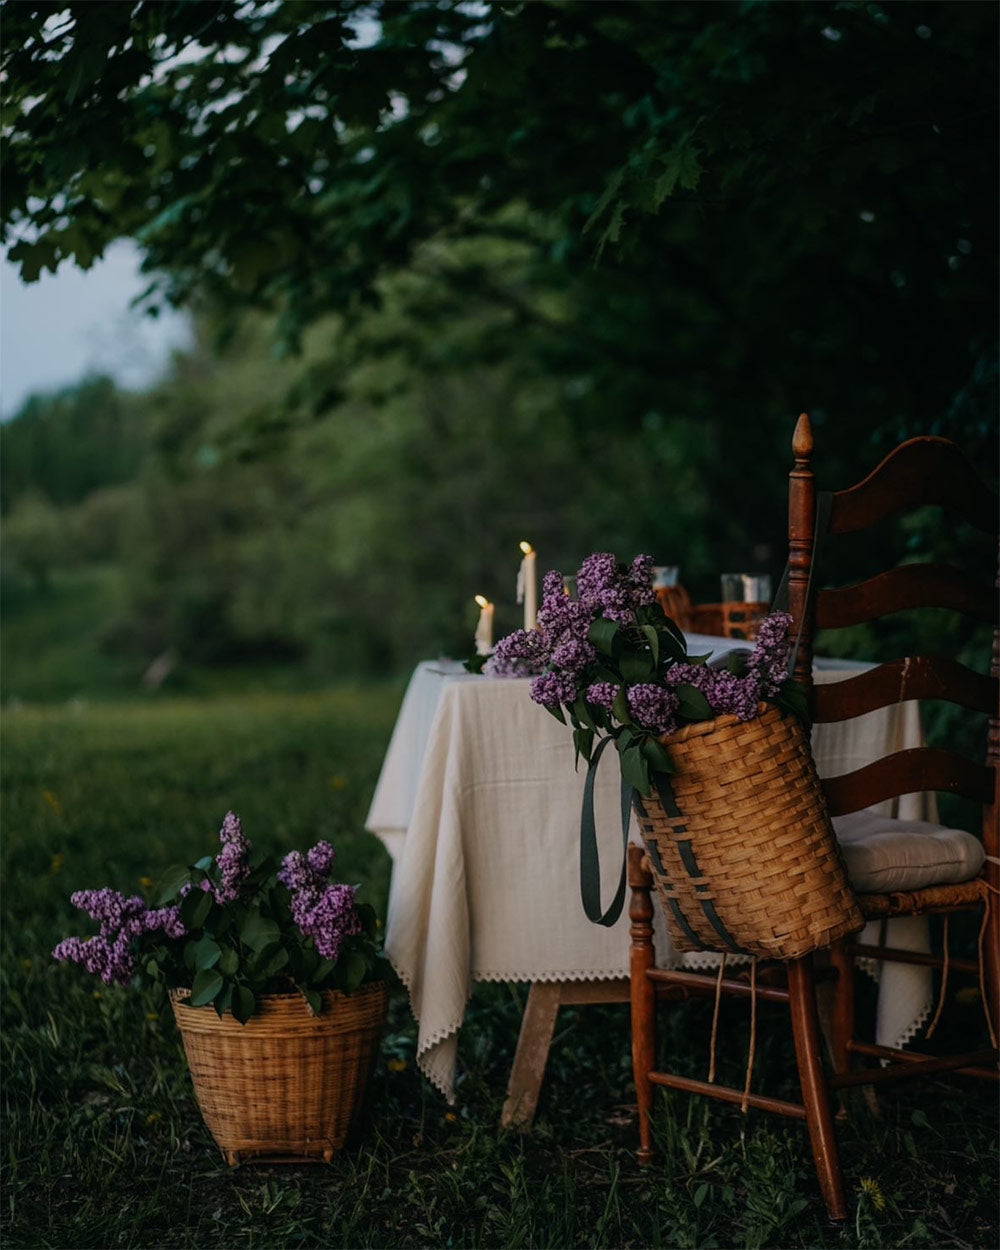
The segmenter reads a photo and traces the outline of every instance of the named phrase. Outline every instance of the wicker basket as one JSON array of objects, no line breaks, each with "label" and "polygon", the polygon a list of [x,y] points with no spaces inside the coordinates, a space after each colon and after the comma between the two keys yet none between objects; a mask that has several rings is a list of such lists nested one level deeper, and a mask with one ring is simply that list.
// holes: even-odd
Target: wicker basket
[{"label": "wicker basket", "polygon": [[315,1017],[297,992],[261,997],[254,1016],[242,1026],[229,1013],[220,1019],[212,1007],[190,1007],[185,1001],[188,991],[172,992],[172,1007],[183,1039],[196,1095],[204,1120],[228,1163],[233,1166],[249,1158],[272,1162],[329,1161],[342,1146],[360,1110],[387,1012],[387,985],[379,981],[351,994],[325,992],[323,1011]]},{"label": "wicker basket", "polygon": [[693,724],[661,739],[678,770],[669,787],[635,802],[639,823],[672,940],[677,949],[735,952],[784,959],[802,956],[862,927],[863,918],[847,880],[804,729],[795,717],[763,703],[756,719],[743,723],[733,715]]}]

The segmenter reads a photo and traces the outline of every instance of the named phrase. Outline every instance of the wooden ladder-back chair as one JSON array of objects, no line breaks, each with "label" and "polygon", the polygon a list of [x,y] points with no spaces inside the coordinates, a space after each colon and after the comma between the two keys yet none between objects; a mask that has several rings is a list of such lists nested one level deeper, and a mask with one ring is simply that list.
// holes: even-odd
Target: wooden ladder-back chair
[{"label": "wooden ladder-back chair", "polygon": [[[631,987],[634,1068],[640,1121],[640,1162],[652,1158],[651,1108],[655,1085],[677,1088],[806,1120],[822,1197],[832,1220],[845,1219],[847,1211],[831,1108],[831,1092],[857,1085],[950,1071],[997,1079],[998,945],[997,746],[998,742],[997,595],[987,580],[981,587],[964,573],[938,564],[905,565],[845,589],[817,589],[823,572],[812,567],[817,545],[817,495],[812,468],[813,437],[808,417],[802,415],[796,427],[789,499],[789,607],[798,641],[794,674],[807,690],[816,722],[840,721],[911,699],[941,699],[987,715],[989,726],[985,765],[937,748],[910,749],[822,784],[856,899],[866,920],[973,909],[981,917],[979,962],[888,949],[849,938],[833,943],[825,973],[834,982],[831,1039],[832,1077],[824,1073],[812,954],[778,962],[785,976],[777,983],[762,969],[750,978],[655,968],[652,941],[652,877],[642,848],[629,848],[632,934]],[[655,1048],[656,999],[691,994],[725,994],[789,1004],[801,1095],[799,1103],[755,1094],[740,1090],[657,1070]],[[875,1045],[854,1039],[853,960],[856,956],[932,965],[979,974],[993,1046],[959,1055],[934,1056]],[[997,536],[998,503],[954,444],[939,438],[916,438],[897,447],[860,485],[824,498],[825,530],[831,536],[860,530],[902,510],[930,504],[952,509],[978,529]],[[916,657],[894,661],[832,684],[812,684],[813,632],[850,626],[907,608],[946,607],[994,625],[992,674],[978,675],[951,659]],[[863,810],[901,795],[936,791],[962,795],[983,804],[982,839],[922,822],[895,822]],[[872,1056],[883,1065],[860,1071],[851,1070],[855,1056]],[[927,846],[944,846],[947,855],[919,853]]]}]

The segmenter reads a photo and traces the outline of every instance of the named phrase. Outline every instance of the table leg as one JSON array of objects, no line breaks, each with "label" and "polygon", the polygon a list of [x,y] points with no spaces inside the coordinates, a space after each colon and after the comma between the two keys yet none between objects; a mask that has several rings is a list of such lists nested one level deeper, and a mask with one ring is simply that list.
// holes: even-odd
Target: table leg
[{"label": "table leg", "polygon": [[629,998],[629,981],[623,977],[611,980],[572,982],[532,983],[524,1014],[501,1117],[501,1126],[529,1129],[534,1118],[559,1008],[564,1005],[578,1005],[602,1002],[627,1002]]}]

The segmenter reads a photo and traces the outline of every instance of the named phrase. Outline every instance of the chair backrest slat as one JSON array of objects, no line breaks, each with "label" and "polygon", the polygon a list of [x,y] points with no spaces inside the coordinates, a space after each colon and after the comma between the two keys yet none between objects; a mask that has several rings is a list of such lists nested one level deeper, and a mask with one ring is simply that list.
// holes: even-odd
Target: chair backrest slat
[{"label": "chair backrest slat", "polygon": [[821,589],[816,593],[815,616],[817,628],[837,629],[880,618],[897,611],[933,607],[956,611],[988,624],[996,624],[998,615],[996,590],[987,587],[963,571],[950,566],[931,563],[902,565],[857,584],[836,589]]},{"label": "chair backrest slat", "polygon": [[943,699],[974,711],[989,714],[997,708],[999,685],[997,679],[974,671],[956,661],[938,657],[915,656],[893,661],[835,683],[815,685],[813,695],[813,720],[823,723],[851,718],[905,701],[925,699]]},{"label": "chair backrest slat", "polygon": [[887,756],[853,772],[824,780],[823,785],[831,815],[836,816],[859,810],[901,795],[930,791],[953,793],[984,803],[993,802],[995,781],[993,769],[975,763],[955,753],[938,748],[923,747],[900,752]]},{"label": "chair backrest slat", "polygon": [[956,445],[943,438],[927,436],[912,439],[896,448],[864,479],[852,488],[834,493],[829,526],[831,533],[845,533],[863,529],[902,510],[927,505],[942,506],[958,514],[975,527],[987,533],[996,533],[996,498],[983,483],[968,460]]},{"label": "chair backrest slat", "polygon": [[[936,791],[962,795],[984,803],[982,835],[988,855],[1000,858],[1000,810],[997,793],[1000,717],[998,713],[997,591],[973,580],[964,570],[936,563],[903,563],[860,584],[827,590],[823,554],[814,568],[818,497],[812,462],[815,445],[809,417],[801,415],[792,442],[794,461],[789,477],[789,547],[788,602],[798,640],[794,676],[808,692],[815,719],[825,723],[841,721],[905,700],[941,700],[988,715],[985,766],[951,751],[927,748],[895,753],[854,772],[824,780],[823,787],[834,815],[854,811],[904,794]],[[832,549],[837,535],[857,532],[905,510],[931,505],[950,510],[983,532],[997,536],[1000,503],[959,448],[945,438],[921,437],[902,443],[857,485],[831,494],[827,528]],[[816,629],[834,630],[870,622],[895,612],[921,608],[945,608],[967,617],[966,636],[978,620],[994,626],[994,654],[989,676],[969,670],[951,658],[914,657],[897,659],[856,677],[831,684],[813,684],[812,657]],[[990,861],[991,883],[1000,890],[1000,876]]]}]

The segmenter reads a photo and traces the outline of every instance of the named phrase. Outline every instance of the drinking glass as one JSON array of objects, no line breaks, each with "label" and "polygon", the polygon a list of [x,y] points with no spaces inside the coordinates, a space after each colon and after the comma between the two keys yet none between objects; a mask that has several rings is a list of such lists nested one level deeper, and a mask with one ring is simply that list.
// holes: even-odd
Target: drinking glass
[{"label": "drinking glass", "polygon": [[725,573],[721,575],[721,597],[723,603],[769,603],[771,599],[771,577],[767,574]]}]

